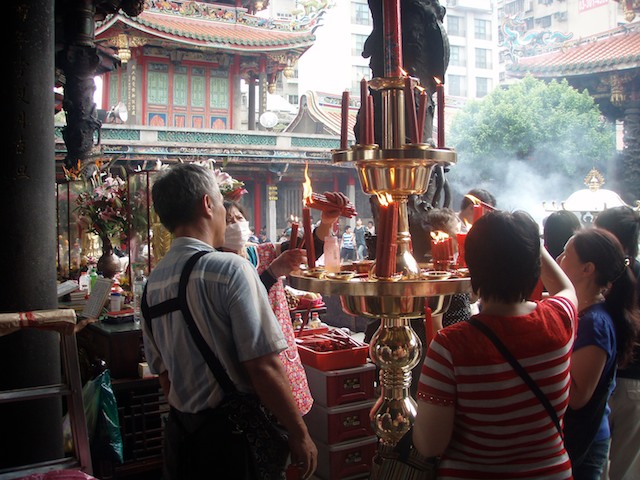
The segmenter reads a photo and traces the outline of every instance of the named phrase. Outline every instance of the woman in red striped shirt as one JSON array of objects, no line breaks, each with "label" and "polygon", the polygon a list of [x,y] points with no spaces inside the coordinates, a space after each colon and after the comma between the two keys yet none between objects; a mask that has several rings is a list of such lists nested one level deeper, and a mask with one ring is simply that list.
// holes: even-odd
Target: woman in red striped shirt
[{"label": "woman in red striped shirt", "polygon": [[[561,436],[552,416],[531,389],[486,336],[468,322],[461,322],[439,331],[429,347],[423,367],[418,390],[418,411],[413,433],[414,443],[419,452],[428,457],[439,456],[438,479],[491,479],[542,478],[571,479],[571,465]],[[475,223],[466,240],[466,258],[473,290],[480,297],[481,313],[473,318],[490,329],[507,348],[546,396],[560,422],[567,407],[570,382],[569,361],[575,335],[577,298],[572,284],[554,260],[540,244],[539,229],[534,220],[524,212],[509,213],[496,211],[485,215]],[[551,296],[539,302],[528,301],[540,275]]]}]

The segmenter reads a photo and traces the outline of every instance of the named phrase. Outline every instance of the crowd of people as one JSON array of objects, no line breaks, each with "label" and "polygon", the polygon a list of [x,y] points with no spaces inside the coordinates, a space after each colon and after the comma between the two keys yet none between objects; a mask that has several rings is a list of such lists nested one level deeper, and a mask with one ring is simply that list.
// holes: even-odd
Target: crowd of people
[{"label": "crowd of people", "polygon": [[[638,331],[640,327],[638,242],[640,215],[630,207],[609,208],[596,217],[595,225],[583,228],[573,213],[557,212],[546,218],[541,239],[539,226],[526,212],[497,211],[495,198],[486,191],[475,190],[468,193],[490,207],[479,219],[464,197],[459,210],[435,209],[426,216],[431,227],[454,236],[462,229],[467,230],[465,253],[473,294],[460,296],[449,318],[426,348],[424,362],[417,370],[414,391],[419,408],[411,435],[415,448],[425,457],[438,457],[439,478],[517,478],[632,479],[640,476],[640,416]],[[199,478],[214,469],[234,474],[228,478],[255,478],[250,450],[224,413],[225,393],[196,346],[193,334],[175,300],[183,292],[197,328],[239,391],[253,392],[287,432],[291,462],[305,479],[316,469],[318,452],[303,419],[314,403],[297,350],[282,281],[305,260],[306,252],[300,248],[289,248],[289,235],[276,244],[253,234],[241,203],[224,200],[210,170],[195,164],[180,164],[161,172],[153,186],[154,207],[162,223],[176,237],[169,251],[149,276],[145,296],[144,344],[150,370],[157,374],[171,408],[165,431],[165,478]],[[358,218],[353,229],[348,225],[339,235],[343,261],[366,258],[366,237],[374,232]],[[323,212],[312,234],[317,258],[322,255],[324,238],[331,235],[347,197],[337,192],[324,193],[337,207]],[[185,266],[196,252],[202,252],[184,286],[178,281]],[[541,301],[532,296],[539,284],[545,289]]]}]

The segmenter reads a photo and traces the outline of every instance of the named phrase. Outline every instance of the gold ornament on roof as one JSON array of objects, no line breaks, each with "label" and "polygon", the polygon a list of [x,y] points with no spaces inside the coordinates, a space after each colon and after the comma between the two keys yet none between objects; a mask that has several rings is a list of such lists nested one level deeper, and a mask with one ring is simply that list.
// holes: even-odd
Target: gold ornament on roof
[{"label": "gold ornament on roof", "polygon": [[584,184],[587,186],[590,191],[594,192],[598,190],[603,186],[605,182],[604,177],[596,168],[592,168],[584,180]]}]

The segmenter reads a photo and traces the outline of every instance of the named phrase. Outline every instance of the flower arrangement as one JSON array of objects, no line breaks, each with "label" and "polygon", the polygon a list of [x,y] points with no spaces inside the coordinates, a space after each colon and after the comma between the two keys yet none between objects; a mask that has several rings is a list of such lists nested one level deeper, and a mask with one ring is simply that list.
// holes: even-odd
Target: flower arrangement
[{"label": "flower arrangement", "polygon": [[221,193],[226,200],[237,201],[248,191],[244,188],[244,183],[235,179],[229,174],[218,169],[214,169],[213,172]]},{"label": "flower arrangement", "polygon": [[92,178],[93,190],[83,192],[76,198],[78,218],[78,223],[89,231],[103,238],[113,238],[127,233],[128,227],[128,200],[126,184],[121,178],[108,175],[102,181],[97,175]]}]

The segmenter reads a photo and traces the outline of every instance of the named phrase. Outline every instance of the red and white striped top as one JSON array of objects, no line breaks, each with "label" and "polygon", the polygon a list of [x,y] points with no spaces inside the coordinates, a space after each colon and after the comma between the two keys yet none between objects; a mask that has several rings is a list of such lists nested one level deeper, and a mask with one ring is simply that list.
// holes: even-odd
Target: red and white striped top
[{"label": "red and white striped top", "polygon": [[[438,479],[571,479],[571,464],[555,424],[535,395],[488,339],[478,330],[465,321],[440,330],[431,344],[422,368],[418,392],[418,400],[442,405],[455,405],[456,413],[452,438],[440,461]],[[572,304],[562,297],[552,297],[538,303],[537,308],[529,315],[517,317],[496,317],[480,314],[476,318],[491,328],[547,396],[561,420],[568,405],[570,356],[575,336],[576,312]]]}]

